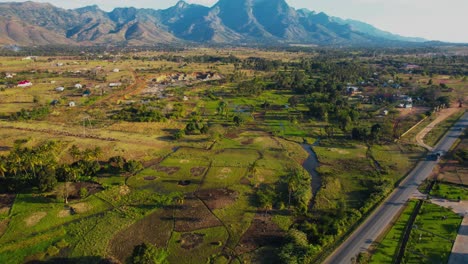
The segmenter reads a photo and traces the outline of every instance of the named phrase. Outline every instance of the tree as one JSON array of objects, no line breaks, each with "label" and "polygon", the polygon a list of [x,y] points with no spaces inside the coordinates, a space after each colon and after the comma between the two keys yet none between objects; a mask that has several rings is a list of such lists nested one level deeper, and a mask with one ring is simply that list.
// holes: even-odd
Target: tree
[{"label": "tree", "polygon": [[225,113],[227,105],[225,101],[222,101],[218,104],[217,113],[218,111],[218,115],[223,116],[225,115]]},{"label": "tree", "polygon": [[115,157],[111,157],[108,161],[109,165],[110,166],[114,169],[118,171],[123,170],[126,162],[126,159],[121,156],[113,156]]},{"label": "tree", "polygon": [[243,117],[239,116],[234,116],[233,119],[233,123],[234,121],[235,125],[239,127],[240,126],[245,122],[245,119]]},{"label": "tree", "polygon": [[182,129],[177,130],[174,134],[173,137],[175,140],[179,140],[183,138],[185,135],[185,131]]},{"label": "tree", "polygon": [[276,196],[275,192],[270,186],[266,185],[262,185],[258,190],[256,193],[257,199],[258,207],[264,209],[266,213],[273,208],[273,205],[275,201]]},{"label": "tree", "polygon": [[53,190],[56,185],[57,185],[57,181],[55,169],[51,167],[46,167],[38,171],[37,175],[38,181],[38,187],[41,192],[49,191]]},{"label": "tree", "polygon": [[351,136],[352,134],[352,139],[357,140],[365,140],[367,137],[367,128],[364,128],[360,127],[362,128],[353,128],[352,131]]},{"label": "tree", "polygon": [[143,165],[138,161],[134,160],[129,160],[129,161],[125,163],[124,167],[125,171],[129,172],[130,173],[135,173],[143,169]]},{"label": "tree", "polygon": [[380,124],[374,124],[371,128],[371,135],[370,135],[372,140],[378,141],[380,138],[382,132],[382,128]]},{"label": "tree", "polygon": [[79,159],[80,155],[81,155],[81,151],[80,150],[76,145],[72,145],[70,149],[69,148],[69,153],[72,157],[75,160]]},{"label": "tree", "polygon": [[167,259],[168,255],[169,255],[168,252],[163,249],[159,249],[152,245],[153,244],[146,243],[142,243],[144,244],[138,245],[134,248],[130,263],[135,264],[167,264],[169,263]]},{"label": "tree", "polygon": [[215,141],[219,140],[225,133],[225,130],[223,126],[219,124],[214,124],[209,127],[208,133],[210,140]]}]

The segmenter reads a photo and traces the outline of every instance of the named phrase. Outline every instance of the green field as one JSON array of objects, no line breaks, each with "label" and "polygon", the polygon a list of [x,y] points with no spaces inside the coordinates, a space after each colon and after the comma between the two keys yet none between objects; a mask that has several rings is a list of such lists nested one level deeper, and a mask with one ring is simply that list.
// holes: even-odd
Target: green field
[{"label": "green field", "polygon": [[462,220],[460,216],[454,213],[450,210],[430,203],[425,203],[421,209],[419,214],[416,219],[414,228],[412,229],[409,241],[405,252],[404,261],[407,263],[447,263],[455,239]]},{"label": "green field", "polygon": [[430,194],[432,196],[438,197],[450,200],[468,200],[468,188],[461,186],[453,185],[451,184],[437,183],[431,191]]}]

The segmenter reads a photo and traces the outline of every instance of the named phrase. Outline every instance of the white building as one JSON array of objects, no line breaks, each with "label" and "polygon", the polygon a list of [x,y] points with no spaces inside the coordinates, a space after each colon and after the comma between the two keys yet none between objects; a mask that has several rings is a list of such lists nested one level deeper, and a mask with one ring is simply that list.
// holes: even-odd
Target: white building
[{"label": "white building", "polygon": [[119,82],[118,82],[116,83],[109,83],[109,87],[119,87],[123,84]]}]

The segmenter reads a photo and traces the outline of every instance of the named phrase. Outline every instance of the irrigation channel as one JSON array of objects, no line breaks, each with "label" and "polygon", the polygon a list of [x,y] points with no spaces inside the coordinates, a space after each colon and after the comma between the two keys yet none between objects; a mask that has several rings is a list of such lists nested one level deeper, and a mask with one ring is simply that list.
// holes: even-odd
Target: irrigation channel
[{"label": "irrigation channel", "polygon": [[319,174],[316,169],[319,167],[319,162],[316,154],[313,149],[313,146],[319,145],[318,144],[320,140],[319,138],[315,143],[311,145],[306,143],[301,144],[302,147],[309,155],[302,165],[305,170],[309,173],[311,177],[311,181],[313,196],[313,197],[311,205],[312,207],[315,201],[315,198],[322,185],[322,180]]}]

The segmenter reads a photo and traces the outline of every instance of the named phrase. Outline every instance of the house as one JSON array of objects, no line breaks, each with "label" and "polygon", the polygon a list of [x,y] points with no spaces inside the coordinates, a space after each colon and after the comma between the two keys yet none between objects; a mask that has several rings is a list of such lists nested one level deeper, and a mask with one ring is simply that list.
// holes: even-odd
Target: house
[{"label": "house", "polygon": [[60,104],[59,100],[55,99],[51,101],[50,105],[55,106],[59,105]]},{"label": "house", "polygon": [[20,87],[22,87],[23,88],[32,86],[32,83],[31,82],[27,80],[22,80],[24,81],[20,81],[17,86]]},{"label": "house", "polygon": [[71,101],[73,102],[69,102],[68,106],[69,104],[69,107],[75,107],[76,106],[75,102]]},{"label": "house", "polygon": [[184,96],[183,99],[183,101],[188,101],[190,99],[186,96]]},{"label": "house", "polygon": [[409,109],[413,108],[413,107],[412,103],[406,103],[404,106],[404,108]]},{"label": "house", "polygon": [[112,72],[117,73],[119,73],[121,71],[117,68],[115,68],[115,70],[114,68]]},{"label": "house", "polygon": [[119,82],[118,82],[116,83],[109,83],[109,87],[119,87],[123,84]]},{"label": "house", "polygon": [[382,115],[387,116],[389,113],[389,111],[387,110],[383,110],[382,113]]},{"label": "house", "polygon": [[84,87],[80,84],[76,84],[73,86],[77,89],[81,89]]},{"label": "house", "polygon": [[9,79],[14,77],[14,75],[10,73],[6,73],[5,79],[6,78],[8,78]]},{"label": "house", "polygon": [[63,87],[58,87],[54,89],[56,90],[54,91],[61,92],[62,92],[66,89]]}]

